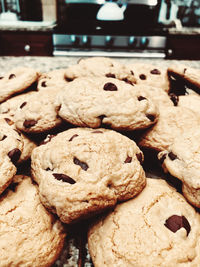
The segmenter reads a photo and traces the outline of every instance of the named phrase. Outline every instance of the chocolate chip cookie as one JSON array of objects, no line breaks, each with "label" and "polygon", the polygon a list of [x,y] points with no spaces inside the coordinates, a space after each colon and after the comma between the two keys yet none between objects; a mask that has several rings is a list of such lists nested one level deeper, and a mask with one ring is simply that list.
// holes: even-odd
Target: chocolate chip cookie
[{"label": "chocolate chip cookie", "polygon": [[0,219],[1,223],[0,232],[1,237],[0,242],[0,266],[11,266],[15,267],[22,266],[51,266],[59,256],[60,253],[63,247],[65,235],[63,227],[58,219],[57,219],[44,208],[40,201],[38,191],[36,185],[33,185],[30,178],[25,176],[15,176],[12,183],[6,191],[0,196]]},{"label": "chocolate chip cookie", "polygon": [[158,156],[162,163],[164,170],[170,172],[170,174],[176,177],[182,181],[183,188],[183,193],[187,200],[197,207],[200,207],[200,172],[199,168],[200,156],[200,146],[199,141],[200,135],[200,131],[199,127],[191,127],[190,131],[188,130],[184,133],[178,136],[174,140],[173,144],[165,151],[161,152]]},{"label": "chocolate chip cookie", "polygon": [[194,111],[185,107],[169,107],[160,108],[160,115],[158,120],[156,124],[142,134],[139,140],[139,146],[152,149],[156,151],[160,151],[168,149],[168,148],[174,140],[174,138],[178,137],[186,131],[194,127],[198,127],[200,122],[199,118]]},{"label": "chocolate chip cookie", "polygon": [[137,84],[146,85],[150,85],[150,86],[162,88],[165,92],[169,92],[170,86],[169,80],[168,78],[167,69],[160,67],[155,66],[151,64],[143,63],[131,63],[133,64],[128,64],[126,65],[130,70],[134,76]]},{"label": "chocolate chip cookie", "polygon": [[128,130],[132,130],[146,128],[155,123],[159,114],[158,110],[155,105],[150,99],[149,95],[138,85],[133,86],[122,81],[113,78],[89,77],[84,78],[78,78],[66,85],[65,88],[58,93],[55,103],[55,108],[57,111],[59,116],[65,120],[75,125],[80,126],[96,128],[100,127],[103,125],[109,125],[112,129]]},{"label": "chocolate chip cookie", "polygon": [[200,215],[187,203],[182,195],[178,193],[163,180],[159,179],[148,179],[146,187],[137,197],[126,202],[116,206],[114,210],[107,215],[101,218],[95,223],[91,227],[88,234],[88,240],[89,250],[93,260],[95,267],[105,266],[126,267],[135,266],[161,267],[188,266],[199,266],[200,258]]},{"label": "chocolate chip cookie", "polygon": [[40,196],[43,204],[50,210],[58,215],[63,222],[70,223],[92,216],[114,206],[117,201],[123,201],[133,197],[139,193],[144,188],[146,181],[145,175],[141,163],[143,160],[143,154],[134,142],[121,134],[114,131],[100,128],[99,129],[83,128],[74,128],[60,133],[56,136],[52,136],[41,145],[33,150],[31,158],[32,175],[34,179],[39,185]]},{"label": "chocolate chip cookie", "polygon": [[65,74],[66,79],[69,81],[82,77],[109,77],[119,79],[131,84],[135,84],[136,80],[131,70],[121,63],[116,60],[107,57],[93,57],[89,58],[83,58],[75,65],[70,66],[66,69]]},{"label": "chocolate chip cookie", "polygon": [[55,98],[58,92],[57,88],[49,89],[39,91],[33,93],[18,107],[14,116],[14,120],[17,128],[22,131],[28,133],[38,133],[45,132],[56,127],[61,124],[62,120],[58,117],[56,112],[54,108],[54,104]]},{"label": "chocolate chip cookie", "polygon": [[35,70],[31,68],[20,67],[14,69],[7,73],[3,76],[0,77],[0,102],[3,102],[14,94],[23,91],[33,84],[38,78],[40,74]]},{"label": "chocolate chip cookie", "polygon": [[23,149],[23,142],[18,134],[13,127],[13,122],[8,118],[2,119],[4,118],[0,118],[0,154],[1,159],[0,168],[0,194],[4,191],[7,186],[9,185],[17,171],[16,164],[19,160]]}]

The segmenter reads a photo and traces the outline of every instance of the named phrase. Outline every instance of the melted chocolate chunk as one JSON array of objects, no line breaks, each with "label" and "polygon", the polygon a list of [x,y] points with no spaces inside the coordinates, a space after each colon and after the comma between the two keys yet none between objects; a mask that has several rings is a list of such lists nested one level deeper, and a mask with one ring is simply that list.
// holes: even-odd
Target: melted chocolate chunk
[{"label": "melted chocolate chunk", "polygon": [[161,73],[158,69],[154,69],[149,72],[152,74],[156,74],[157,75],[161,74]]},{"label": "melted chocolate chunk", "polygon": [[74,138],[78,136],[78,134],[74,134],[69,140],[69,142],[73,140]]},{"label": "melted chocolate chunk", "polygon": [[13,121],[8,118],[4,118],[4,119],[9,125],[13,125],[15,123]]},{"label": "melted chocolate chunk", "polygon": [[143,161],[143,156],[141,152],[139,153],[137,153],[136,156],[138,160],[142,165]]},{"label": "melted chocolate chunk", "polygon": [[177,106],[179,101],[179,96],[175,95],[177,94],[171,93],[169,95],[171,100],[174,104],[174,106]]},{"label": "melted chocolate chunk", "polygon": [[12,79],[16,77],[16,75],[14,74],[10,74],[9,79]]},{"label": "melted chocolate chunk", "polygon": [[127,156],[126,161],[125,159],[124,163],[131,163],[132,161],[132,157]]},{"label": "melted chocolate chunk", "polygon": [[84,171],[88,171],[86,170],[90,167],[87,165],[87,163],[81,161],[77,158],[75,156],[73,160],[74,164],[79,165]]},{"label": "melted chocolate chunk", "polygon": [[47,87],[46,81],[43,81],[41,84],[42,87]]},{"label": "melted chocolate chunk", "polygon": [[8,155],[11,160],[14,164],[18,161],[21,155],[21,151],[17,148],[13,149],[12,150],[8,152]]},{"label": "melted chocolate chunk", "polygon": [[126,78],[123,78],[122,80],[127,83],[133,85],[134,85],[131,81]]},{"label": "melted chocolate chunk", "polygon": [[171,151],[168,155],[171,160],[173,161],[173,160],[177,159],[177,156],[172,152]]},{"label": "melted chocolate chunk", "polygon": [[147,114],[146,116],[149,120],[153,122],[155,120],[155,116],[150,114]]},{"label": "melted chocolate chunk", "polygon": [[94,131],[91,133],[104,133],[102,131],[98,130]]},{"label": "melted chocolate chunk", "polygon": [[26,128],[30,128],[38,123],[37,122],[36,120],[25,120],[23,124],[24,127]]},{"label": "melted chocolate chunk", "polygon": [[173,215],[166,220],[164,225],[170,230],[173,232],[175,232],[182,228],[184,228],[186,231],[187,232],[187,236],[189,235],[191,228],[191,227],[188,221],[185,217],[186,216]]},{"label": "melted chocolate chunk", "polygon": [[59,173],[53,173],[53,175],[57,180],[65,182],[71,184],[75,184],[76,182],[76,181],[67,175]]},{"label": "melted chocolate chunk", "polygon": [[22,109],[27,103],[28,102],[24,102],[20,105],[20,109]]},{"label": "melted chocolate chunk", "polygon": [[111,78],[116,78],[115,74],[109,73],[105,75],[106,77]]},{"label": "melted chocolate chunk", "polygon": [[146,100],[146,97],[140,96],[138,97],[138,101]]},{"label": "melted chocolate chunk", "polygon": [[139,77],[141,80],[146,80],[146,75],[142,74],[140,74]]},{"label": "melted chocolate chunk", "polygon": [[2,139],[0,141],[2,141],[8,137],[5,135],[3,135]]},{"label": "melted chocolate chunk", "polygon": [[163,163],[166,158],[167,154],[166,153],[162,155],[162,156],[159,160],[162,165]]},{"label": "melted chocolate chunk", "polygon": [[116,85],[112,83],[108,82],[110,83],[106,83],[103,88],[105,91],[117,91],[118,90]]}]

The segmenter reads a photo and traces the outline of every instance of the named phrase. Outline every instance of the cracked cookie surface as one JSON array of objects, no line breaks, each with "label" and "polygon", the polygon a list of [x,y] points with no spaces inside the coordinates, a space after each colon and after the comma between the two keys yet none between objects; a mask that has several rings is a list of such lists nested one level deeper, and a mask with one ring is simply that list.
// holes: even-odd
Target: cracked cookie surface
[{"label": "cracked cookie surface", "polygon": [[55,108],[57,111],[59,116],[65,120],[75,125],[94,128],[100,127],[104,124],[109,126],[114,129],[125,130],[132,130],[146,128],[155,123],[159,114],[159,112],[147,91],[137,85],[133,86],[122,81],[112,78],[90,77],[78,78],[66,85],[65,88],[58,93],[55,103]]},{"label": "cracked cookie surface", "polygon": [[113,211],[106,216],[104,216],[91,226],[88,233],[88,240],[89,250],[95,266],[98,267],[102,266],[129,267],[133,266],[158,267],[191,266],[195,267],[199,266],[200,258],[200,216],[186,201],[183,196],[178,193],[163,180],[159,179],[153,179],[147,178],[147,184],[144,190],[136,197],[124,203],[117,205]]},{"label": "cracked cookie surface", "polygon": [[0,243],[0,267],[8,266],[19,267],[17,266],[28,267],[36,267],[40,266],[42,267],[51,266],[55,261],[59,255],[63,247],[65,235],[63,227],[58,219],[57,219],[44,208],[40,201],[38,191],[36,185],[32,184],[31,178],[26,176],[18,175],[14,177],[13,181],[4,193],[0,196],[0,219],[1,223],[0,232],[1,236]]},{"label": "cracked cookie surface", "polygon": [[45,206],[60,217],[61,221],[67,223],[71,223],[103,211],[115,205],[117,201],[123,201],[133,197],[145,187],[146,179],[141,163],[143,160],[143,154],[134,142],[126,137],[114,131],[104,129],[74,128],[58,134],[57,136],[51,136],[41,145],[33,150],[31,158],[32,160],[31,165],[33,178],[39,185],[40,196],[42,201]]}]

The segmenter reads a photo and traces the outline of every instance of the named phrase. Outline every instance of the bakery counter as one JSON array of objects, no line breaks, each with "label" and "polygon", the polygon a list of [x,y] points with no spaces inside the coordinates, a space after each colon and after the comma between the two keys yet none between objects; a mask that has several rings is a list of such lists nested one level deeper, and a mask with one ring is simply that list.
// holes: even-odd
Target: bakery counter
[{"label": "bakery counter", "polygon": [[[76,64],[80,57],[42,57],[32,56],[18,57],[2,56],[4,57],[0,57],[0,65],[1,73],[6,72],[13,68],[20,66],[31,67],[40,70],[41,72],[45,72],[60,68],[65,68],[69,66],[69,65]],[[200,69],[200,60],[175,60],[155,59],[123,58],[115,58],[119,61],[123,63],[135,63],[133,62],[148,63],[153,64],[157,66],[161,66],[166,67],[170,66],[172,64],[176,64],[181,63],[191,67],[198,68]]]}]

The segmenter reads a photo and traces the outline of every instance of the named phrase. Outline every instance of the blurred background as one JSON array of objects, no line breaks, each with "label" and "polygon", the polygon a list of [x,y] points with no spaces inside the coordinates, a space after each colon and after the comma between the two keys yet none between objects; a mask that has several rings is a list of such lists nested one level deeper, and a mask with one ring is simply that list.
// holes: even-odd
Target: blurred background
[{"label": "blurred background", "polygon": [[72,55],[113,56],[172,58],[200,59],[199,51],[200,43],[200,0],[106,0],[16,0],[0,0],[0,37],[1,39],[0,50],[1,55],[40,55],[61,56]]}]

